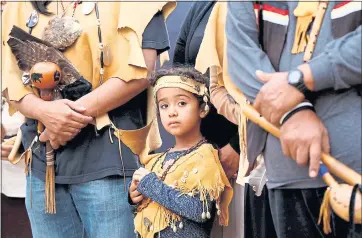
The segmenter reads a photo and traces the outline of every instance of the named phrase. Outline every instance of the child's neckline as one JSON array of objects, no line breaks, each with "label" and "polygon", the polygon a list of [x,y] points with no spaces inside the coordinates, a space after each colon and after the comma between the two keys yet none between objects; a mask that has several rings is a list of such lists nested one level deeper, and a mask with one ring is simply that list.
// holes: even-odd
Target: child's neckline
[{"label": "child's neckline", "polygon": [[166,152],[168,153],[181,152],[183,152],[189,149],[190,148],[177,150],[172,150],[172,148],[168,151]]},{"label": "child's neckline", "polygon": [[[172,150],[175,148],[172,147],[166,151],[164,152],[169,153],[180,152],[184,152],[192,148],[193,146],[189,148],[184,148],[176,150]],[[207,142],[202,144],[198,147],[201,147],[202,145],[207,143]]]},{"label": "child's neckline", "polygon": [[186,149],[182,149],[184,150],[169,151],[168,150],[167,154],[172,154],[177,153],[175,154],[179,153],[182,153],[188,150]]}]

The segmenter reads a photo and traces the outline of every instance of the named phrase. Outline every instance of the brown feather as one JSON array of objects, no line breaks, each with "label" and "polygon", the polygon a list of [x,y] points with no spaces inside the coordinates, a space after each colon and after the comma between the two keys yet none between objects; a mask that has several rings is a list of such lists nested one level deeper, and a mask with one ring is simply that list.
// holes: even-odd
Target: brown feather
[{"label": "brown feather", "polygon": [[18,27],[14,26],[10,34],[10,38],[7,43],[10,47],[12,52],[16,58],[20,69],[25,72],[29,72],[34,65],[39,62],[52,62],[56,64],[61,68],[62,72],[62,78],[59,84],[60,89],[64,88],[65,86],[74,82],[81,77],[80,73],[77,70],[65,56],[59,51],[46,42],[39,39],[29,34]]}]

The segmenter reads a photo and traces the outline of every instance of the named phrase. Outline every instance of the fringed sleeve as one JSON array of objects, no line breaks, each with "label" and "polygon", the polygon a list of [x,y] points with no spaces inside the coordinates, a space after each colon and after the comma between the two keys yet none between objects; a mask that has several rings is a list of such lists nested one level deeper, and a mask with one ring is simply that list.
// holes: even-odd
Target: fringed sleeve
[{"label": "fringed sleeve", "polygon": [[229,215],[228,207],[231,202],[233,194],[233,190],[227,177],[223,169],[218,156],[218,151],[213,148],[211,144],[207,144],[200,147],[198,151],[198,155],[202,158],[200,158],[201,164],[199,168],[199,179],[197,189],[200,194],[200,200],[203,201],[207,199],[208,196],[211,200],[215,200],[217,205],[220,210],[219,221],[220,225],[226,226],[228,225]]},{"label": "fringed sleeve", "polygon": [[[161,11],[165,20],[166,20],[170,13],[176,8],[176,1],[153,2],[149,1],[134,1],[132,2],[120,2],[119,5],[120,9],[118,21],[118,33],[127,40],[128,47],[122,51],[127,56],[127,63],[118,66],[114,71],[113,76],[120,78],[126,82],[136,79],[143,79],[147,77],[147,70],[142,50],[142,40],[143,34],[147,26],[156,13]],[[116,130],[115,135],[121,139],[123,143],[131,149],[133,153],[139,155],[142,164],[146,163],[148,153],[160,147],[162,143],[161,137],[159,131],[154,100],[152,95],[152,91],[149,87],[147,97],[148,101],[147,110],[147,126],[137,130]],[[167,58],[167,52],[162,53],[162,59]]]},{"label": "fringed sleeve", "polygon": [[[228,74],[228,64],[226,54],[226,41],[225,26],[227,10],[227,2],[217,2],[215,5],[209,19],[201,46],[196,60],[196,64],[195,68],[204,74],[209,68],[212,72],[213,69],[217,76],[218,86],[225,86],[227,91],[237,103],[241,111],[243,106],[247,104],[247,99],[231,80]],[[244,177],[248,169],[249,165],[247,158],[246,151],[246,118],[241,112],[236,118],[239,127],[240,145],[240,157],[238,177]]]},{"label": "fringed sleeve", "polygon": [[[2,15],[2,33],[1,70],[1,79],[2,93],[7,89],[8,99],[14,101],[18,101],[28,94],[33,93],[32,89],[24,85],[21,78],[22,77],[22,73],[18,67],[17,62],[11,51],[9,45],[8,47],[7,41],[9,38],[9,34],[13,26],[13,25],[20,26],[25,26],[25,19],[23,16],[23,10],[25,2],[8,2],[4,11]],[[13,107],[9,105],[9,112],[12,116],[17,110]]]},{"label": "fringed sleeve", "polygon": [[160,2],[142,1],[135,1],[131,2],[120,2],[120,10],[118,22],[118,32],[127,40],[129,45],[128,60],[128,69],[127,67],[128,74],[122,73],[121,79],[127,82],[133,79],[137,79],[146,78],[147,74],[147,70],[142,51],[142,36],[145,29],[155,14],[160,11],[164,14],[165,21],[176,6],[176,1]]}]

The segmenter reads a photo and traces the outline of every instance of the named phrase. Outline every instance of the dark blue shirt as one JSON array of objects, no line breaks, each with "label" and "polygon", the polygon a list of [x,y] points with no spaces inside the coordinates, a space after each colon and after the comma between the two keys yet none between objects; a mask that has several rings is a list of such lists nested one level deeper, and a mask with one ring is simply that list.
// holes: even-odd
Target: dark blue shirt
[{"label": "dark blue shirt", "polygon": [[[121,175],[132,176],[133,172],[139,167],[139,162],[138,157],[133,154],[128,147],[121,143],[121,152],[124,165],[124,170],[122,163],[119,150],[118,139],[113,135],[113,131],[107,127],[99,131],[97,136],[94,125],[88,125],[71,141],[65,146],[56,151],[55,168],[56,177],[55,182],[61,184],[73,184],[86,182],[102,178],[113,175]],[[139,129],[145,125],[147,99],[146,92],[143,92],[125,104],[109,112],[109,116],[117,128],[126,129]],[[142,48],[156,49],[159,54],[169,49],[169,41],[163,15],[160,11],[153,18],[148,25],[143,34]],[[45,157],[45,144],[38,142],[33,147],[32,174],[45,181],[45,172],[46,168]],[[28,148],[32,141],[36,135],[36,121],[28,119],[25,124],[21,127],[23,134],[22,140],[24,148]],[[113,144],[110,138],[112,138]]]}]

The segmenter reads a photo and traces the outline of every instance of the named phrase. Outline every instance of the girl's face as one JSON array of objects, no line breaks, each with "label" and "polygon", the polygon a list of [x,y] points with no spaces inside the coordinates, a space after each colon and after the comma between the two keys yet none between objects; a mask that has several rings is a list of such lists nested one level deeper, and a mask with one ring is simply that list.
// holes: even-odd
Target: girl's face
[{"label": "girl's face", "polygon": [[157,102],[160,114],[161,121],[163,125],[167,132],[177,137],[181,137],[190,133],[200,132],[200,127],[201,119],[205,117],[206,113],[200,109],[199,103],[196,97],[191,93],[185,90],[178,88],[163,88],[157,91]]}]

